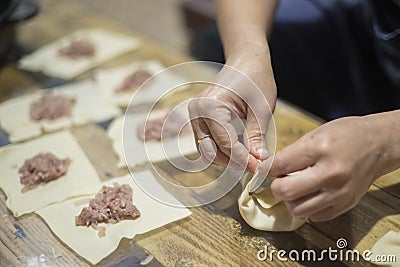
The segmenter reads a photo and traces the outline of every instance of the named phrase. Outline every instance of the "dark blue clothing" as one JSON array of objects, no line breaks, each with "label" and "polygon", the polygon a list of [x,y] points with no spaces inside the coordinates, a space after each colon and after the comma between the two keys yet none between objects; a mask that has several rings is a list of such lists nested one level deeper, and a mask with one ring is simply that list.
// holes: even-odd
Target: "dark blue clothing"
[{"label": "dark blue clothing", "polygon": [[[387,111],[400,108],[400,8],[390,0],[281,0],[277,13],[273,30],[269,40],[274,73],[278,88],[278,96],[290,101],[328,120],[348,115],[362,115],[375,112]],[[206,31],[196,44],[193,54],[203,60],[223,61],[222,47],[218,38],[216,28]]]},{"label": "dark blue clothing", "polygon": [[371,4],[369,12],[373,14],[372,19],[372,30],[375,37],[375,44],[378,57],[380,63],[385,72],[387,73],[388,77],[397,88],[400,88],[400,0],[397,6],[390,1],[374,0]]}]

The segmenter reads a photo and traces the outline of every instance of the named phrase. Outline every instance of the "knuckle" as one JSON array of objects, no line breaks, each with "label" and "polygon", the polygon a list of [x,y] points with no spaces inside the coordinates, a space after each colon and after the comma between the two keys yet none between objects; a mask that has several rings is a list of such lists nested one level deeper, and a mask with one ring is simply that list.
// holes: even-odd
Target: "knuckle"
[{"label": "knuckle", "polygon": [[230,155],[232,150],[232,148],[231,144],[228,140],[222,139],[223,140],[219,140],[217,146],[218,144],[219,149],[225,153],[225,154],[229,154],[226,156],[233,156],[231,155]]},{"label": "knuckle", "polygon": [[227,132],[222,132],[221,134],[214,138],[217,145],[221,150],[227,150],[232,151],[230,150],[234,149],[233,144],[234,146],[233,142]]},{"label": "knuckle", "polygon": [[198,99],[196,104],[197,110],[201,111],[203,113],[209,110],[210,106],[210,101],[208,101],[204,99]]},{"label": "knuckle", "polygon": [[349,162],[338,162],[334,164],[333,165],[333,169],[337,178],[348,178],[351,172],[350,171],[351,167]]},{"label": "knuckle", "polygon": [[337,199],[343,198],[344,197],[348,198],[351,194],[352,196],[352,190],[348,187],[350,186],[343,186],[340,190],[338,194]]},{"label": "knuckle", "polygon": [[189,101],[188,108],[190,114],[193,114],[197,116],[201,115],[209,110],[210,110],[211,101],[202,97],[203,98],[195,98]]},{"label": "knuckle", "polygon": [[289,201],[295,200],[293,192],[293,188],[285,182],[281,182],[281,183],[275,185],[274,191],[277,193],[282,200]]},{"label": "knuckle", "polygon": [[329,168],[325,168],[326,170],[325,174],[322,176],[322,180],[328,185],[335,186],[343,186],[349,178],[351,175],[351,163],[347,162],[339,161],[341,162],[332,162],[329,166]]},{"label": "knuckle", "polygon": [[273,164],[275,172],[281,174],[281,173],[285,173],[285,170],[288,168],[285,165],[280,153],[276,154],[273,160]]},{"label": "knuckle", "polygon": [[218,105],[218,101],[215,97],[209,96],[201,98],[200,98],[196,100],[196,109],[203,113],[206,113],[214,110],[214,108]]},{"label": "knuckle", "polygon": [[266,137],[267,135],[265,131],[260,129],[261,128],[251,128],[256,130],[253,130],[247,131],[248,138],[250,141],[251,142],[260,142],[265,143]]},{"label": "knuckle", "polygon": [[320,154],[325,154],[329,153],[332,149],[334,141],[334,140],[332,137],[332,136],[324,134],[325,135],[318,135],[314,137],[314,141],[313,141],[316,148],[316,151]]}]

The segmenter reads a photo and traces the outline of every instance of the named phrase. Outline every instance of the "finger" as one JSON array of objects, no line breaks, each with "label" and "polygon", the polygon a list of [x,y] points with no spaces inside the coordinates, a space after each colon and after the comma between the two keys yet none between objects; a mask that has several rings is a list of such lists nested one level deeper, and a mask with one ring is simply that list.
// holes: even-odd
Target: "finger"
[{"label": "finger", "polygon": [[344,213],[350,209],[343,209],[336,206],[331,206],[329,207],[312,215],[308,217],[311,221],[315,222],[319,222],[328,221],[333,219],[339,216]]},{"label": "finger", "polygon": [[193,130],[195,141],[197,147],[198,149],[198,141],[200,138],[204,138],[206,136],[211,135],[211,134],[206,123],[205,123],[203,119],[198,117],[193,114],[190,114],[191,124]]},{"label": "finger", "polygon": [[258,163],[254,157],[249,154],[249,152],[242,143],[239,142],[237,133],[230,121],[222,121],[221,123],[211,118],[205,119],[205,123],[206,122],[213,138],[218,147],[218,149],[243,169],[248,169],[253,172],[257,167]]},{"label": "finger", "polygon": [[304,140],[301,139],[296,142],[288,146],[276,154],[270,172],[270,176],[277,177],[289,174],[290,173],[298,171],[303,170],[315,164],[317,160],[317,156],[313,152],[312,148],[309,147]]},{"label": "finger", "polygon": [[221,166],[225,167],[229,165],[230,168],[235,169],[242,169],[244,168],[240,168],[240,166],[233,162],[230,162],[230,160],[227,156],[217,149],[217,147],[214,142],[211,138],[205,138],[207,139],[202,139],[198,145],[199,152],[202,158],[208,162],[211,163]]},{"label": "finger", "polygon": [[[339,199],[338,203],[335,202],[334,205],[323,210],[315,213],[309,216],[309,217],[312,221],[319,222],[331,220],[345,213],[350,210],[357,205],[358,201],[355,201],[355,199],[351,197],[346,200],[346,198],[346,196],[348,196],[348,193],[344,193],[347,195],[340,198],[345,198],[345,199]],[[343,192],[342,191],[342,196],[343,196]]]},{"label": "finger", "polygon": [[250,156],[248,151],[243,144],[238,141],[238,135],[232,124],[232,115],[236,114],[228,108],[225,103],[212,99],[197,99],[191,101],[189,104],[189,114],[192,119],[202,117],[198,127],[194,122],[194,131],[197,131],[198,138],[202,138],[199,135],[200,131],[204,133],[207,131],[199,129],[202,125],[202,121],[206,123],[207,124],[207,128],[218,149],[235,163],[240,166],[240,169],[244,169],[247,167],[250,171],[254,171],[259,163],[257,161],[253,156],[249,157]]},{"label": "finger", "polygon": [[267,177],[269,173],[274,157],[273,155],[271,156],[259,163],[259,166],[258,164],[257,169],[260,175]]},{"label": "finger", "polygon": [[[198,141],[199,139],[203,138],[208,135],[212,136],[207,125],[202,118],[199,118],[194,115],[195,112],[192,109],[191,115],[192,119],[191,124],[195,137],[195,142],[198,150],[202,158],[208,162],[216,164],[220,166],[224,166],[224,167],[228,166],[230,160],[227,156],[217,149],[216,148],[215,144],[212,140],[208,138]],[[233,169],[240,169],[240,166],[233,162],[232,161],[230,167]]]},{"label": "finger", "polygon": [[195,110],[189,110],[189,115],[191,118],[191,123],[194,135],[196,147],[202,158],[211,163],[213,163],[217,156],[217,148],[213,141],[209,138],[203,138],[207,136],[211,136],[210,132],[207,125],[202,118],[197,117]]},{"label": "finger", "polygon": [[198,150],[202,158],[209,162],[213,163],[217,155],[217,147],[214,142],[211,138],[204,138],[203,140],[202,138],[198,144]]},{"label": "finger", "polygon": [[315,167],[311,167],[304,170],[298,172],[294,174],[279,178],[275,178],[271,186],[271,190],[276,197],[285,201],[293,201],[300,198],[304,197],[317,191],[322,190],[323,182],[321,178],[323,174]]},{"label": "finger", "polygon": [[206,124],[199,114],[197,106],[198,99],[193,99],[189,102],[188,107],[188,111],[190,120],[190,124],[191,124],[195,139],[195,142],[198,149],[198,142],[199,138],[201,138],[205,136],[210,135],[210,132]]},{"label": "finger", "polygon": [[264,160],[268,158],[269,154],[267,148],[266,141],[267,129],[269,121],[268,115],[267,117],[268,111],[258,112],[256,117],[255,113],[249,107],[247,113],[246,127],[246,131],[248,146],[250,153],[257,158]]},{"label": "finger", "polygon": [[318,191],[302,198],[292,201],[287,202],[287,204],[291,210],[293,215],[299,218],[307,218],[314,214],[323,210],[333,205],[331,199],[325,192]]}]

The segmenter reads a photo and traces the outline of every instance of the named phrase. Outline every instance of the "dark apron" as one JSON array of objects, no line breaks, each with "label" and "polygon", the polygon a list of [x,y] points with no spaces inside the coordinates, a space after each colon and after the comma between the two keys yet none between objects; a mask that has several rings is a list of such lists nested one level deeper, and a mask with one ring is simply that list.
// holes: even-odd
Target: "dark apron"
[{"label": "dark apron", "polygon": [[389,79],[398,90],[398,98],[400,95],[400,6],[391,0],[371,0],[367,9],[367,20],[369,20],[371,24],[371,30],[374,38],[377,56],[379,63]]},{"label": "dark apron", "polygon": [[390,0],[282,0],[278,10],[275,26],[270,41],[273,67],[280,97],[288,100],[328,120],[351,115],[362,115],[400,109],[400,7]]}]

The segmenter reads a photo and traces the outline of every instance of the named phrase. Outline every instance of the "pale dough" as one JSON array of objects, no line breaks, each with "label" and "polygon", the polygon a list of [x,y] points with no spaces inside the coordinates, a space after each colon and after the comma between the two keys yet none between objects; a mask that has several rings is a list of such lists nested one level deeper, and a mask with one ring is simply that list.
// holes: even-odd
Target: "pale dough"
[{"label": "pale dough", "polygon": [[256,194],[250,194],[249,190],[255,181],[254,177],[246,185],[238,200],[239,211],[244,220],[252,227],[259,230],[268,231],[294,231],[305,223],[305,220],[294,217],[290,212],[284,202],[275,198],[271,191],[270,187],[268,187],[262,191]]},{"label": "pale dough", "polygon": [[[104,96],[120,106],[127,107],[131,99],[135,92],[136,91],[130,92],[115,93],[115,89],[123,83],[124,79],[139,69],[148,71],[148,72],[153,75],[166,68],[157,60],[150,60],[146,61],[138,61],[126,66],[114,68],[102,69],[96,72],[95,79]],[[163,80],[168,77],[169,83],[176,83],[176,86],[184,81],[177,76],[170,73],[156,77],[149,88],[145,87],[141,93],[141,94],[136,95],[135,104],[151,103],[155,103],[158,97],[156,92],[163,92],[165,83]]]},{"label": "pale dough", "polygon": [[32,102],[38,99],[44,94],[46,90],[41,90],[34,93],[14,98],[0,104],[0,125],[9,135],[10,142],[16,142],[39,136],[44,132],[51,132],[70,127],[73,125],[81,125],[90,122],[99,122],[111,119],[121,113],[120,109],[110,101],[99,96],[98,91],[93,82],[89,81],[82,81],[54,88],[55,93],[61,93],[69,96],[75,98],[76,102],[72,109],[72,114],[68,117],[64,117],[54,120],[47,120],[35,121],[30,118],[30,106]]},{"label": "pale dough", "polygon": [[[372,254],[371,258],[374,264],[379,265],[398,267],[400,266],[400,233],[398,232],[392,231],[388,231],[383,237],[378,240],[372,248],[371,250]],[[396,261],[394,262],[382,262],[382,260],[378,261],[377,256],[379,256],[381,260],[383,255],[387,258],[388,255],[392,255],[396,257]]]},{"label": "pale dough", "polygon": [[[35,211],[48,205],[48,204],[64,200],[70,197],[87,193],[84,188],[90,185],[99,185],[100,181],[95,170],[75,139],[69,131],[64,131],[56,133],[50,134],[40,138],[20,144],[4,146],[0,150],[0,172],[1,174],[0,185],[7,197],[6,203],[8,208],[17,216]],[[48,182],[26,192],[22,193],[21,189],[25,186],[20,183],[20,178],[18,170],[24,163],[26,159],[29,159],[41,152],[50,152],[62,159],[67,157],[72,160],[66,174],[56,180]]]},{"label": "pale dough", "polygon": [[[82,208],[88,205],[88,200],[94,196],[74,198],[60,203],[49,206],[36,212],[43,218],[51,229],[60,239],[64,243],[81,256],[93,264],[97,263],[115,250],[122,238],[133,238],[135,235],[144,233],[188,216],[192,213],[186,208],[179,208],[170,206],[162,203],[152,198],[142,191],[133,180],[131,176],[128,175],[123,177],[112,179],[102,184],[107,185],[111,185],[115,182],[122,184],[129,184],[133,190],[133,202],[137,207],[141,213],[140,217],[134,220],[124,220],[116,224],[99,224],[106,227],[106,234],[103,238],[98,237],[97,231],[91,227],[75,226],[74,219],[81,212]],[[167,194],[174,198],[158,183],[153,175],[150,171],[145,171],[140,173],[133,174],[136,175],[146,176],[146,180],[152,180],[158,185],[160,193]],[[93,185],[86,191],[90,191],[94,194],[99,191],[102,185]]]},{"label": "pale dough", "polygon": [[[137,39],[132,37],[120,34],[99,29],[85,29],[73,33],[49,44],[39,49],[33,53],[22,58],[18,63],[19,68],[26,70],[38,72],[41,71],[47,75],[64,79],[71,79],[88,70],[94,67],[137,48],[139,43]],[[89,58],[83,58],[73,59],[62,57],[58,55],[58,49],[70,41],[71,40],[82,38],[91,40],[94,43],[96,51],[94,56]]]},{"label": "pale dough", "polygon": [[[114,150],[119,159],[118,167],[123,167],[127,165],[131,167],[150,161],[151,162],[158,162],[167,160],[167,158],[177,158],[197,152],[195,141],[192,133],[178,137],[165,140],[163,143],[158,141],[147,141],[145,143],[137,137],[137,128],[146,120],[147,116],[146,114],[126,114],[125,116],[115,119],[110,125],[107,132],[112,141]],[[149,119],[165,115],[167,111],[153,112]],[[132,133],[131,136],[123,138],[124,126],[126,127],[125,132]],[[180,113],[185,116],[184,118],[188,121],[188,112],[184,113]],[[167,155],[165,154],[164,150],[168,151]],[[178,145],[180,149],[175,149]]]}]

